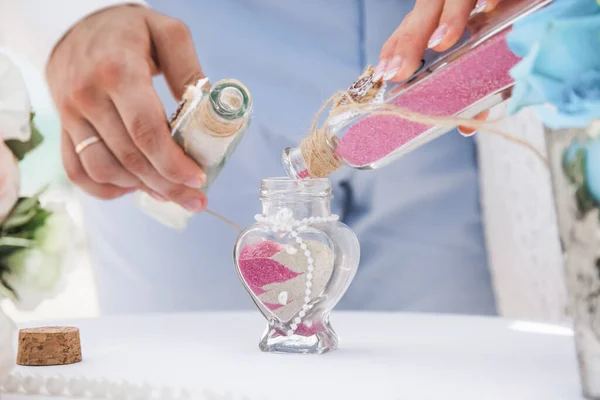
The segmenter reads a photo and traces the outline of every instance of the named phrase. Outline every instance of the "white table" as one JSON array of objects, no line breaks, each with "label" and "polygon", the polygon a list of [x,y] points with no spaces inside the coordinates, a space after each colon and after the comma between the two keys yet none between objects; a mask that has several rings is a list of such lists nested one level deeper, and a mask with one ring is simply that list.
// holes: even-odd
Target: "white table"
[{"label": "white table", "polygon": [[[61,374],[67,377],[82,375],[91,378],[123,379],[160,385],[182,385],[194,390],[206,389],[218,393],[245,394],[251,400],[318,400],[322,399],[367,400],[475,399],[496,400],[568,400],[581,398],[572,333],[570,329],[559,326],[486,318],[404,314],[350,313],[335,312],[331,321],[341,338],[341,347],[336,352],[321,356],[262,354],[256,346],[266,323],[258,313],[160,315],[111,317],[57,323],[81,328],[84,361],[79,364],[60,367],[17,368],[24,373],[36,373],[46,376]],[[6,395],[3,400],[23,400],[23,395]]]}]

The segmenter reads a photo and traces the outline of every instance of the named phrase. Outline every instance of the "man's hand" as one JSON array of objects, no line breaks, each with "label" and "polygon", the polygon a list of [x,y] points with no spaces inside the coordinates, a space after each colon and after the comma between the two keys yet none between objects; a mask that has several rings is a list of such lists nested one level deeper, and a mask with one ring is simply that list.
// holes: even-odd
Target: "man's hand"
[{"label": "man's hand", "polygon": [[[192,211],[200,211],[206,206],[206,199],[198,189],[207,178],[204,173],[171,138],[164,109],[152,85],[152,75],[163,73],[175,98],[179,100],[184,93],[185,87],[203,76],[189,30],[182,22],[140,6],[119,6],[99,12],[78,23],[56,47],[47,65],[47,80],[62,123],[62,143],[63,163],[70,180],[93,196],[109,199],[140,189],[162,200],[171,200]],[[94,135],[102,139],[86,147],[77,154],[75,150],[77,145]]]}]

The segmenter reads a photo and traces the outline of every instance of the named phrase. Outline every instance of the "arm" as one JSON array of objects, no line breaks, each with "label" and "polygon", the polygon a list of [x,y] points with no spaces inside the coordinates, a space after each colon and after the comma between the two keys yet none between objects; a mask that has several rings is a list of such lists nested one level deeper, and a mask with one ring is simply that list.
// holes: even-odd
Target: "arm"
[{"label": "arm", "polygon": [[0,0],[0,43],[7,45],[17,52],[26,57],[39,68],[43,70],[55,46],[74,25],[91,14],[116,5],[131,4],[146,5],[145,0],[21,0],[17,1],[11,0]]}]

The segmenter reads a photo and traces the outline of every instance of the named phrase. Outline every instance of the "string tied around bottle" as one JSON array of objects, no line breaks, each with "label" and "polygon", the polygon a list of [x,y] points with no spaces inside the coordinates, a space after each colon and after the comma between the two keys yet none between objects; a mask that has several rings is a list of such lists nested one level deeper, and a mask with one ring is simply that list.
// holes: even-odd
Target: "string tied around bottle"
[{"label": "string tied around bottle", "polygon": [[[194,85],[189,85],[186,89],[183,98],[176,111],[169,120],[169,124],[172,131],[183,130],[182,143],[184,152],[188,153],[188,146],[191,133],[195,131],[201,131],[213,136],[227,137],[238,133],[246,122],[243,118],[232,120],[228,120],[218,117],[212,108],[207,94],[207,90],[210,85],[208,78],[202,78]],[[236,101],[241,101],[225,92],[221,95],[225,97],[223,100],[235,106]]]},{"label": "string tied around bottle", "polygon": [[[330,128],[339,119],[345,115],[356,117],[361,115],[376,116],[389,116],[398,118],[428,126],[444,126],[452,129],[458,126],[462,126],[486,133],[494,134],[523,147],[534,153],[547,168],[548,162],[545,156],[529,142],[490,127],[490,123],[494,123],[500,121],[480,121],[475,119],[452,116],[437,116],[421,114],[399,106],[374,101],[382,87],[381,82],[373,83],[372,78],[374,70],[370,65],[363,74],[348,90],[338,92],[327,99],[315,116],[309,134],[301,143],[300,148],[310,177],[317,178],[326,177],[343,166],[343,163],[336,154],[337,138],[331,133]],[[318,125],[322,115],[330,105],[331,109],[326,119],[320,127]]]},{"label": "string tied around bottle", "polygon": [[[196,129],[204,127],[206,133],[214,136],[227,137],[238,133],[242,128],[246,122],[244,118],[240,118],[232,120],[227,120],[216,115],[210,103],[210,99],[206,98],[204,101],[200,102],[199,111],[193,115],[190,124],[190,128]],[[224,93],[221,95],[226,97],[225,101],[229,102],[233,105],[240,100]]]}]

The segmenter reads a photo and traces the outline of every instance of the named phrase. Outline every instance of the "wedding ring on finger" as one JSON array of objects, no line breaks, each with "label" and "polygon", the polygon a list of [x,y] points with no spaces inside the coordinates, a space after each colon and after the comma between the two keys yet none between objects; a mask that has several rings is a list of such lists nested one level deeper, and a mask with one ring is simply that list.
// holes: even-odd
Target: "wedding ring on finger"
[{"label": "wedding ring on finger", "polygon": [[85,149],[94,144],[101,142],[103,140],[98,136],[92,136],[86,139],[85,139],[75,146],[75,151],[78,155],[82,153]]}]

